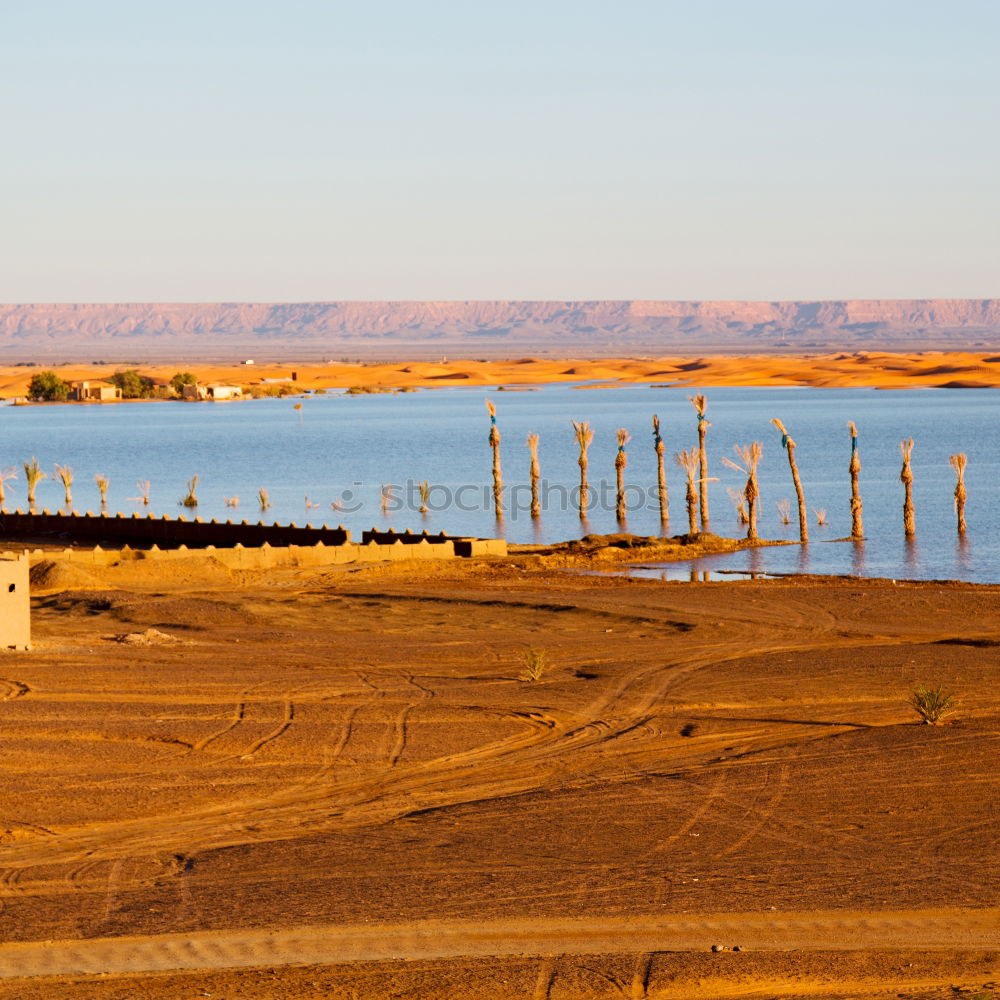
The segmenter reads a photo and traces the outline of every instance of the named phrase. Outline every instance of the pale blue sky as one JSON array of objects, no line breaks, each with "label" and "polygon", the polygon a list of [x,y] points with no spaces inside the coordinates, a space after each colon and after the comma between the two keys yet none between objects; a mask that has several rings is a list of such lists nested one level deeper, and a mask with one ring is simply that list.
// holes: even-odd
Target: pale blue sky
[{"label": "pale blue sky", "polygon": [[995,0],[642,0],[370,1],[306,0],[0,0],[0,301],[426,299],[980,297],[1000,295],[1000,4]]}]

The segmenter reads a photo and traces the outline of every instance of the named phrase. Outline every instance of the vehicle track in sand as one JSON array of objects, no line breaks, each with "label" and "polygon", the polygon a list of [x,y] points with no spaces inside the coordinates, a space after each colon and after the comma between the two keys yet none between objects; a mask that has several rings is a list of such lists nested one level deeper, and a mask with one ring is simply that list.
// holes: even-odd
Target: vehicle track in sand
[{"label": "vehicle track in sand", "polygon": [[635,954],[632,983],[618,982],[618,987],[642,998],[647,986],[652,953],[664,951],[708,951],[717,941],[754,951],[814,950],[841,951],[906,948],[912,950],[975,949],[1000,952],[1000,909],[934,909],[873,912],[834,911],[700,914],[661,917],[545,918],[493,921],[430,921],[391,925],[318,925],[279,930],[242,929],[139,937],[94,938],[83,940],[0,944],[0,978],[270,966],[519,955],[542,955],[534,996],[547,997],[555,977],[555,955]]}]

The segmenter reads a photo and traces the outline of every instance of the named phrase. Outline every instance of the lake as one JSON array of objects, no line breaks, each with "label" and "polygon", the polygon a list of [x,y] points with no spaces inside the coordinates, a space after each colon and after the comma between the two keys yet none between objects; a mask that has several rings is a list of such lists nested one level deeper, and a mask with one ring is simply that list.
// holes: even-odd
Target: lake
[{"label": "lake", "polygon": [[[75,469],[74,508],[99,511],[98,473],[110,477],[109,511],[343,525],[357,533],[372,526],[486,536],[500,534],[513,542],[547,542],[618,530],[614,513],[616,428],[632,432],[625,475],[630,501],[627,531],[660,534],[651,416],[658,413],[666,446],[671,534],[687,532],[683,472],[673,463],[673,452],[696,444],[696,416],[686,396],[699,390],[636,385],[601,389],[548,384],[529,392],[452,388],[391,395],[328,395],[209,404],[146,402],[112,405],[7,406],[0,409],[0,467],[16,466],[19,479],[7,484],[8,507],[25,506],[24,460],[34,455],[52,478],[55,462]],[[906,390],[786,388],[707,388],[708,397],[711,529],[720,535],[743,535],[726,488],[741,489],[746,478],[723,464],[737,443],[762,442],[760,532],[763,538],[797,539],[794,495],[785,454],[770,417],[782,418],[798,445],[796,452],[810,514],[811,543],[714,558],[705,568],[1000,582],[1000,390]],[[576,514],[577,454],[571,420],[588,420],[595,431],[588,476],[597,496],[585,529]],[[861,485],[867,541],[863,547],[835,540],[850,534],[849,419],[857,423],[860,435]],[[496,402],[508,513],[499,529],[493,516],[486,397]],[[917,541],[907,545],[902,532],[899,440],[912,438]],[[967,452],[968,532],[963,543],[956,538],[950,453]],[[524,439],[537,431],[544,498],[542,519],[534,524],[528,513],[528,452]],[[38,487],[37,509],[63,507],[62,485],[50,477]],[[192,511],[179,505],[187,480],[197,474],[199,506]],[[382,484],[396,485],[393,508],[383,516],[380,500]],[[420,481],[430,483],[429,513],[418,513]],[[782,525],[776,502],[792,499],[792,524]],[[139,480],[151,481],[149,507],[136,503]],[[272,506],[262,514],[255,496],[267,488]],[[828,524],[817,527],[813,509],[826,509]],[[686,579],[687,565],[663,571]],[[224,498],[236,496],[240,506],[227,508]]]}]

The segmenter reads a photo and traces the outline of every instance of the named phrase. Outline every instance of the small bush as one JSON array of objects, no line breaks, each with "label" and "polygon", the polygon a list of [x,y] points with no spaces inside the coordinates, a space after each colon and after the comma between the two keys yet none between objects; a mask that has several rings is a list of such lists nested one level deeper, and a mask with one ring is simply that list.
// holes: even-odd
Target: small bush
[{"label": "small bush", "polygon": [[919,684],[911,695],[911,705],[923,721],[927,724],[937,724],[947,716],[952,714],[957,704],[954,694],[945,692],[941,686],[930,688],[923,684]]},{"label": "small bush", "polygon": [[524,682],[533,683],[539,681],[547,669],[547,653],[542,649],[528,648],[521,655],[521,661],[523,669],[519,679]]}]

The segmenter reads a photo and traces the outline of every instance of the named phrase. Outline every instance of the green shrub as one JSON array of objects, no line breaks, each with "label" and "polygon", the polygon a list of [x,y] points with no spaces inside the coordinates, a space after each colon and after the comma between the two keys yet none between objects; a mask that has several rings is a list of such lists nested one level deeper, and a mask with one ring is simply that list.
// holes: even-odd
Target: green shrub
[{"label": "green shrub", "polygon": [[48,401],[65,401],[69,396],[70,386],[53,371],[47,370],[34,375],[29,382],[27,392],[28,398]]},{"label": "green shrub", "polygon": [[923,721],[927,724],[937,724],[947,716],[952,714],[957,704],[954,694],[945,692],[941,686],[930,688],[923,684],[918,684],[911,696],[911,705]]}]

